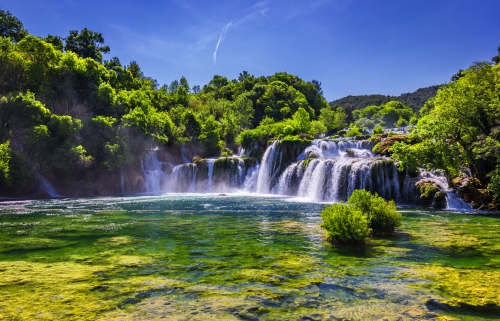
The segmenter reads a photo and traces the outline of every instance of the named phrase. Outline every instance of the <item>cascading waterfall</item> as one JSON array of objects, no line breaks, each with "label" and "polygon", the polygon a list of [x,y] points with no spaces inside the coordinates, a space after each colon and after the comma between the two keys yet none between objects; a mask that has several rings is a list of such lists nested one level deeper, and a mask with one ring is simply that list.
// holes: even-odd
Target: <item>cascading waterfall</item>
[{"label": "cascading waterfall", "polygon": [[262,163],[259,172],[257,182],[257,192],[265,194],[269,193],[272,184],[276,176],[279,171],[282,160],[282,151],[278,145],[278,141],[274,141],[266,150],[262,159]]},{"label": "cascading waterfall", "polygon": [[443,175],[438,174],[434,172],[421,169],[419,172],[418,177],[411,179],[406,179],[404,183],[404,188],[405,200],[413,197],[411,195],[417,195],[417,197],[413,196],[414,202],[411,204],[418,204],[419,200],[417,199],[419,194],[416,187],[415,183],[420,180],[424,179],[431,182],[436,186],[443,192],[445,193],[446,203],[446,209],[449,210],[465,211],[472,210],[472,206],[464,201],[455,194],[449,187],[446,177]]},{"label": "cascading waterfall", "polygon": [[[265,151],[261,163],[246,156],[250,153],[240,148],[238,156],[199,160],[195,163],[187,163],[175,165],[158,161],[155,151],[147,154],[141,164],[145,178],[144,187],[147,193],[187,192],[206,193],[220,193],[240,191],[293,196],[320,202],[345,202],[356,189],[364,189],[377,193],[385,199],[393,199],[399,204],[419,204],[419,190],[415,184],[423,177],[399,180],[396,165],[392,159],[375,155],[370,151],[375,143],[368,141],[342,140],[314,140],[311,145],[303,149],[295,160],[285,159],[290,153],[290,145],[284,146],[278,141],[272,142]],[[449,189],[445,179],[437,175],[426,173],[426,179],[432,179],[446,195],[448,209],[470,209],[469,205],[464,202]]]},{"label": "cascading waterfall", "polygon": [[215,159],[207,159],[208,177],[208,192],[211,192],[212,190],[213,171],[213,170],[215,162]]},{"label": "cascading waterfall", "polygon": [[147,154],[141,162],[141,168],[143,172],[145,178],[144,182],[144,186],[146,193],[151,193],[158,194],[164,191],[164,185],[167,180],[167,175],[163,169],[163,163],[158,160],[156,152],[152,151]]}]

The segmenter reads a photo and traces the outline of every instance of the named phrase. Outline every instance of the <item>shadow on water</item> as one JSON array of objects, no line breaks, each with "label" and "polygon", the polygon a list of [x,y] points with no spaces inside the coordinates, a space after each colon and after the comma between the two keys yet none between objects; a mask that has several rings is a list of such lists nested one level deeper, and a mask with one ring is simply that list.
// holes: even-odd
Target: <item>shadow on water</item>
[{"label": "shadow on water", "polygon": [[500,307],[493,304],[481,306],[477,306],[464,303],[459,304],[459,306],[453,306],[439,301],[435,299],[429,299],[425,304],[428,310],[434,312],[438,311],[442,311],[453,314],[458,315],[466,315],[476,317],[483,317],[496,319],[500,318]]}]

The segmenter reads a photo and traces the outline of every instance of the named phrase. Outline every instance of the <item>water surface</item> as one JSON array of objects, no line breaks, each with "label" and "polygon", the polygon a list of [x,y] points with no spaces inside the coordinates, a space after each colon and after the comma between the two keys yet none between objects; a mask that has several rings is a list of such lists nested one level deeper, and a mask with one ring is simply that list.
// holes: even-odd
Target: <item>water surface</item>
[{"label": "water surface", "polygon": [[410,209],[403,209],[403,225],[395,237],[373,239],[364,247],[333,246],[326,242],[319,226],[322,204],[300,202],[289,198],[248,195],[231,195],[227,196],[174,194],[170,195],[115,198],[61,199],[2,203],[0,209],[0,319],[11,320],[39,319],[126,320],[177,319],[212,320],[400,320],[442,319],[447,320],[486,320],[500,318],[500,254],[499,217]]}]

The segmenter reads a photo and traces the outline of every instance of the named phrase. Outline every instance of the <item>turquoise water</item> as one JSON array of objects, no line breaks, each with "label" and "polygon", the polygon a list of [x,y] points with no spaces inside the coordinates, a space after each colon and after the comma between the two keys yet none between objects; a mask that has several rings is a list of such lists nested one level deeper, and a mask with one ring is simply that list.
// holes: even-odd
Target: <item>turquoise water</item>
[{"label": "turquoise water", "polygon": [[118,320],[184,319],[201,320],[344,320],[414,320],[431,319],[486,320],[500,317],[500,238],[499,233],[500,217],[410,209],[402,209],[403,225],[394,237],[373,239],[364,247],[333,246],[326,242],[320,226],[323,204],[306,203],[288,198],[241,195],[178,195],[113,198],[59,199],[0,203],[0,319],[11,320],[47,319]]}]

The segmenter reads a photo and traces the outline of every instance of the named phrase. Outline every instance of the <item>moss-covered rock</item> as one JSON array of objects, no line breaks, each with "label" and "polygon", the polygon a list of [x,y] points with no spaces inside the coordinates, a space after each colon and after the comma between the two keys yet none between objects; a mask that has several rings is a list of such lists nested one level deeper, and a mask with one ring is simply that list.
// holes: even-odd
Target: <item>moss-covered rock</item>
[{"label": "moss-covered rock", "polygon": [[417,182],[416,185],[420,194],[420,205],[427,207],[441,208],[445,208],[447,204],[446,199],[446,194],[442,191],[440,187],[435,184],[432,180],[424,179]]},{"label": "moss-covered rock", "polygon": [[465,184],[462,180],[458,179],[454,179],[453,183],[457,185],[463,185],[458,188],[458,195],[473,206],[476,209],[480,208],[486,210],[496,210],[500,209],[500,205],[498,202],[494,202],[492,195],[492,193],[488,190],[486,185],[477,178],[474,177],[467,180]]},{"label": "moss-covered rock", "polygon": [[389,150],[396,142],[400,142],[411,143],[412,140],[410,139],[409,135],[398,135],[394,136],[389,136],[384,140],[375,145],[372,150],[373,153],[382,155],[383,156],[389,156],[389,158],[392,154]]}]

